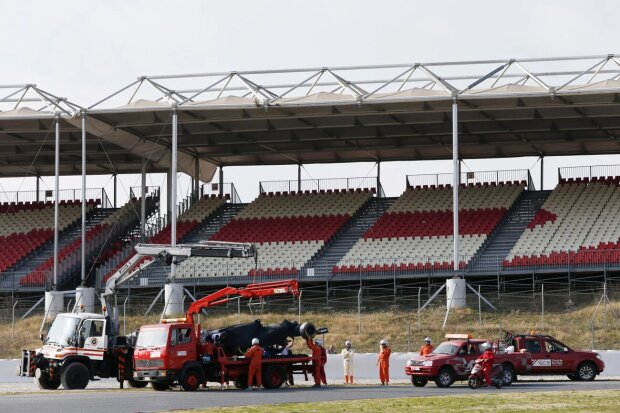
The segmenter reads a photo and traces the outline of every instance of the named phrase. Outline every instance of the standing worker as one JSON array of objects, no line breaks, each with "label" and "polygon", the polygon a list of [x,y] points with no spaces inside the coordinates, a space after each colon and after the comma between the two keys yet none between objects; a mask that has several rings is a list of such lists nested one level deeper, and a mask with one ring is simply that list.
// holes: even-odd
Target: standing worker
[{"label": "standing worker", "polygon": [[383,386],[387,386],[389,382],[389,359],[391,354],[391,350],[389,346],[387,341],[384,339],[380,341],[380,351],[378,357],[377,364],[379,368],[379,374],[382,387]]},{"label": "standing worker", "polygon": [[353,361],[354,351],[351,341],[347,340],[343,349],[341,353],[343,360],[343,367],[345,380],[345,384],[353,384],[354,373],[353,366]]},{"label": "standing worker", "polygon": [[492,383],[490,375],[495,360],[495,356],[493,350],[491,342],[485,342],[480,345],[480,348],[484,351],[480,359],[482,359],[482,368],[484,373],[484,377],[488,387],[492,387]]},{"label": "standing worker", "polygon": [[323,345],[323,344],[322,340],[317,340],[319,345],[321,349],[321,380],[323,384],[323,385],[327,386],[325,368],[325,366],[327,362],[327,351]]},{"label": "standing worker", "polygon": [[306,341],[307,346],[312,350],[312,354],[313,376],[315,383],[313,387],[317,388],[322,386],[320,385],[321,379],[321,347],[314,342],[311,338],[307,338]]},{"label": "standing worker", "polygon": [[421,356],[425,356],[430,354],[433,352],[434,348],[431,343],[432,343],[432,341],[430,337],[426,337],[424,340],[425,344],[420,347],[419,354]]},{"label": "standing worker", "polygon": [[[250,360],[248,376],[248,386],[247,390],[257,389],[261,390],[262,382],[262,370],[261,372],[263,350],[259,343],[258,338],[252,338],[252,347],[245,352],[245,357]],[[256,383],[257,387],[252,387],[254,377],[256,379]]]}]

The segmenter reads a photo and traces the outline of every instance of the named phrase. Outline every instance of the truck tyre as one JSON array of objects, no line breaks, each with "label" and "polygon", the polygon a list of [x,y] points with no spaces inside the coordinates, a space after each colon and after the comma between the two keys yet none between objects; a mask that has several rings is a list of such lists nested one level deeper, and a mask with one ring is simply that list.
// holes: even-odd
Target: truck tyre
[{"label": "truck tyre", "polygon": [[139,381],[132,379],[127,379],[127,384],[128,382],[129,387],[134,388],[145,388],[148,384],[148,382],[144,381]]},{"label": "truck tyre", "polygon": [[288,379],[286,371],[283,366],[277,365],[271,365],[265,369],[262,379],[263,387],[270,389],[275,389],[280,388],[283,384]]},{"label": "truck tyre", "polygon": [[515,373],[514,369],[511,364],[505,362],[502,366],[502,379],[503,385],[508,386],[512,384],[515,380]]},{"label": "truck tyre", "polygon": [[64,388],[68,390],[78,389],[82,389],[86,388],[90,379],[90,373],[88,367],[80,362],[73,362],[63,368],[61,375],[61,381]]},{"label": "truck tyre", "polygon": [[424,387],[428,383],[428,379],[424,378],[414,377],[416,376],[411,376],[411,381],[413,386],[418,387]]},{"label": "truck tyre", "polygon": [[60,379],[56,378],[52,380],[47,372],[42,371],[38,370],[36,375],[35,380],[39,388],[45,390],[54,390],[59,387],[61,383]]},{"label": "truck tyre", "polygon": [[248,387],[247,383],[248,379],[246,375],[242,375],[238,377],[238,378],[234,380],[234,384],[235,388],[240,389],[245,389]]},{"label": "truck tyre", "polygon": [[151,387],[156,391],[164,391],[168,390],[170,386],[168,382],[166,381],[162,382],[155,381],[151,382]]},{"label": "truck tyre", "polygon": [[596,366],[591,362],[587,361],[581,363],[578,367],[576,373],[577,376],[580,381],[593,381],[597,374]]},{"label": "truck tyre", "polygon": [[199,387],[202,381],[201,376],[199,371],[193,368],[186,371],[181,380],[181,384],[182,388],[186,391],[196,391]]},{"label": "truck tyre", "polygon": [[439,373],[435,379],[435,384],[436,382],[437,387],[444,388],[448,387],[452,385],[454,381],[454,374],[453,370],[449,367],[442,367]]}]

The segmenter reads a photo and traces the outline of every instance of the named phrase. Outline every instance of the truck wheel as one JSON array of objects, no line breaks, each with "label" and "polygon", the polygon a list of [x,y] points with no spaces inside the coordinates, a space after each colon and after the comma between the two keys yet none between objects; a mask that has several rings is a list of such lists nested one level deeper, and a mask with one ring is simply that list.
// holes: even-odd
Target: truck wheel
[{"label": "truck wheel", "polygon": [[82,389],[86,388],[90,379],[90,373],[87,366],[79,362],[74,362],[64,367],[61,374],[61,381],[64,388],[68,390],[78,389]]},{"label": "truck wheel", "polygon": [[576,374],[580,381],[592,381],[596,377],[597,371],[595,365],[591,362],[582,362],[578,367]]},{"label": "truck wheel", "polygon": [[243,375],[241,375],[236,379],[234,380],[234,384],[235,388],[240,389],[245,389],[248,387],[247,384],[248,379],[247,376]]},{"label": "truck wheel", "polygon": [[36,374],[35,380],[39,388],[45,390],[55,390],[60,386],[61,382],[58,378],[52,380],[47,372],[42,371],[38,370]]},{"label": "truck wheel", "polygon": [[440,371],[435,380],[437,387],[444,388],[448,387],[452,385],[454,381],[454,375],[453,370],[449,367],[443,367]]},{"label": "truck wheel", "polygon": [[263,387],[269,389],[273,389],[280,388],[287,379],[287,375],[286,371],[282,366],[278,365],[274,365],[267,367],[262,377]]},{"label": "truck wheel", "polygon": [[127,379],[127,384],[128,382],[129,387],[134,388],[145,388],[148,384],[148,382],[144,381],[139,381],[132,379]]},{"label": "truck wheel", "polygon": [[161,382],[160,382],[155,381],[151,382],[151,387],[156,391],[164,391],[168,390],[170,386],[168,382],[167,381]]},{"label": "truck wheel", "polygon": [[411,376],[411,381],[413,386],[418,387],[424,387],[428,383],[428,379],[424,378],[414,377],[416,376]]},{"label": "truck wheel", "polygon": [[182,387],[185,391],[196,391],[200,385],[202,380],[201,379],[199,371],[195,369],[188,369],[183,376],[180,383]]},{"label": "truck wheel", "polygon": [[515,379],[515,373],[514,369],[510,364],[506,363],[507,364],[502,365],[502,377],[503,385],[508,386],[512,384]]}]

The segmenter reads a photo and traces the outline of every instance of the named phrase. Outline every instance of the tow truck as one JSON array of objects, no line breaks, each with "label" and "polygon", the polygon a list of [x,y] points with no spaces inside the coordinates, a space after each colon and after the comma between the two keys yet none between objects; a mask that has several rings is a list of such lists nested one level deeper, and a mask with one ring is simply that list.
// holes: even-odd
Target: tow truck
[{"label": "tow truck", "polygon": [[[249,347],[252,336],[243,337],[241,351],[231,355],[225,351],[226,346],[215,344],[211,349],[207,342],[209,338],[201,335],[201,325],[196,323],[195,316],[207,308],[241,298],[262,298],[275,295],[290,294],[299,297],[298,283],[294,279],[285,281],[251,284],[244,288],[228,287],[202,298],[191,304],[184,318],[163,320],[160,324],[148,325],[140,328],[134,354],[134,365],[133,380],[142,383],[150,382],[154,390],[162,391],[179,384],[185,391],[194,391],[207,382],[216,382],[222,386],[232,380],[237,388],[246,388],[249,365],[249,361],[242,356],[243,350]],[[291,379],[292,374],[302,374],[308,381],[308,373],[312,373],[312,358],[304,354],[294,354],[280,355],[274,353],[262,359],[262,381],[265,388],[278,388]],[[270,341],[261,339],[261,345],[273,347],[277,344],[286,345],[286,337],[300,336],[306,339],[325,333],[327,329],[317,329],[310,323],[298,324],[284,321],[285,325],[293,325],[284,332],[273,331],[264,335]]]},{"label": "tow truck", "polygon": [[405,373],[410,376],[413,386],[423,387],[432,379],[438,387],[448,387],[458,380],[466,380],[474,364],[474,360],[482,354],[480,344],[488,341],[493,343],[495,354],[495,363],[503,366],[503,385],[509,385],[517,380],[517,375],[556,375],[565,374],[572,380],[591,381],[604,370],[604,364],[598,353],[582,350],[573,350],[550,335],[526,334],[513,335],[507,332],[503,340],[492,341],[473,337],[467,334],[446,334],[447,341],[442,342],[432,353],[426,356],[415,356],[406,363]]},{"label": "tow truck", "polygon": [[[99,378],[117,378],[122,389],[125,380],[131,387],[145,387],[146,383],[134,380],[132,359],[134,348],[131,336],[127,337],[119,334],[118,306],[113,305],[116,301],[115,297],[120,287],[138,275],[146,268],[158,261],[169,266],[174,259],[181,259],[193,256],[235,257],[256,258],[256,250],[253,244],[208,241],[203,243],[171,245],[161,244],[139,244],[135,247],[137,254],[107,280],[104,292],[101,295],[103,314],[79,312],[77,307],[74,312],[57,314],[46,335],[41,335],[43,346],[35,350],[22,350],[22,357],[17,369],[17,374],[25,377],[33,377],[40,388],[50,390],[56,389],[62,384],[65,389],[84,389],[90,381]],[[152,257],[151,261],[143,262],[143,257]]]}]

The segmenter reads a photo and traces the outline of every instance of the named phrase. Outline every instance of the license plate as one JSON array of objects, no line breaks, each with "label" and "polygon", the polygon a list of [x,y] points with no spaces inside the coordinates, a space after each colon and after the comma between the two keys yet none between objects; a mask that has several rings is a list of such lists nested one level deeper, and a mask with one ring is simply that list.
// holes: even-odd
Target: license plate
[{"label": "license plate", "polygon": [[413,367],[413,371],[421,371],[421,367],[415,366]]}]

